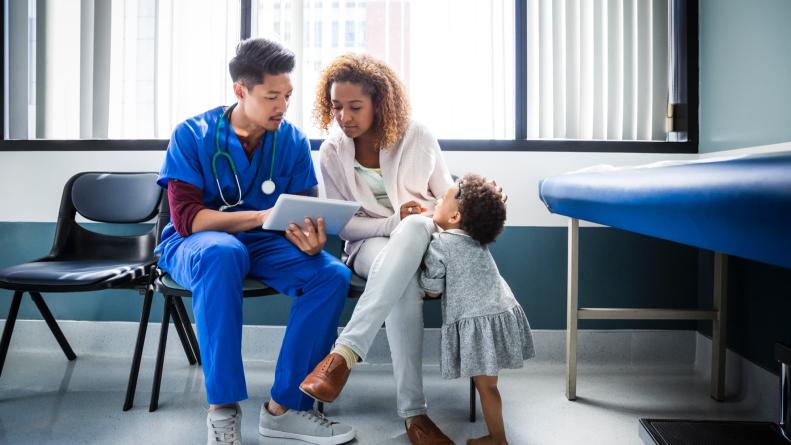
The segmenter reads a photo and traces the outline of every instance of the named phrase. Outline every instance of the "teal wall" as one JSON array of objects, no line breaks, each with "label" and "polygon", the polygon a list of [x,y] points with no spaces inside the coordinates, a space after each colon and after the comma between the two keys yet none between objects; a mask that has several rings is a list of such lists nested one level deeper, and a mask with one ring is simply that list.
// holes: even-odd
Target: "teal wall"
[{"label": "teal wall", "polygon": [[[791,0],[700,0],[700,153],[791,141]],[[728,347],[768,370],[779,373],[773,355],[773,346],[776,341],[791,342],[791,270],[731,257],[729,268],[729,282]],[[702,306],[711,305],[711,274],[713,261],[711,253],[701,252],[699,274],[699,302]],[[698,330],[710,336],[710,323],[700,322]]]},{"label": "teal wall", "polygon": [[[580,283],[580,305],[615,307],[640,306],[647,307],[695,307],[697,300],[698,252],[693,248],[608,228],[583,228],[581,232]],[[525,308],[533,327],[541,329],[565,329],[566,291],[566,229],[554,227],[508,227],[491,248],[503,275]],[[142,298],[134,291],[104,291],[81,294],[43,294],[57,319],[65,320],[120,321],[138,321],[142,307]],[[20,223],[2,222],[0,226],[0,267],[32,260],[48,253],[55,229],[54,223]],[[291,302],[285,295],[250,299],[245,302],[245,324],[283,325]],[[582,328],[672,328],[695,329],[694,322],[582,321]],[[441,322],[440,310],[438,302],[427,302],[424,310],[426,327],[439,327]],[[37,319],[39,314],[27,296],[19,314],[22,319]],[[4,318],[9,306],[10,292],[0,290],[0,318]],[[160,321],[162,299],[157,296],[151,321]],[[349,299],[342,320],[343,325],[350,316],[356,300]],[[329,249],[337,252],[340,246],[337,238],[330,243]],[[107,231],[106,226],[91,224],[91,228]]]},{"label": "teal wall", "polygon": [[[728,257],[728,288],[727,343],[729,348],[755,363],[778,375],[780,369],[774,358],[774,342],[782,342],[791,344],[791,270],[766,264],[735,257]],[[712,299],[713,267],[713,255],[709,252],[701,252],[699,266],[699,304],[703,307],[710,306]],[[699,322],[699,331],[710,337],[711,329],[711,322]]]},{"label": "teal wall", "polygon": [[700,0],[699,16],[700,80],[700,142],[699,151],[703,153],[791,141],[791,0]]}]

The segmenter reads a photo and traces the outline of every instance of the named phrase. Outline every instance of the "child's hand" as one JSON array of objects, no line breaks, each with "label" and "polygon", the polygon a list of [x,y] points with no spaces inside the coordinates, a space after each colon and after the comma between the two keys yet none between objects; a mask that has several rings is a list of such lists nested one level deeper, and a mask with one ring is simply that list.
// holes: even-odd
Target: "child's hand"
[{"label": "child's hand", "polygon": [[442,294],[441,293],[425,292],[425,294],[426,298],[431,299],[435,299],[439,298]]}]

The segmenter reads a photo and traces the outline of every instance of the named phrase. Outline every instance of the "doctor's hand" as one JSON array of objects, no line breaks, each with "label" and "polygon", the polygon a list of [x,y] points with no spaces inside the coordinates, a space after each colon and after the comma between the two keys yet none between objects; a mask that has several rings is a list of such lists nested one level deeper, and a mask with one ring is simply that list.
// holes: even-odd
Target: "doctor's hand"
[{"label": "doctor's hand", "polygon": [[327,239],[325,229],[324,218],[318,217],[315,225],[309,218],[305,218],[305,226],[304,228],[292,223],[285,232],[286,238],[299,248],[303,252],[309,255],[315,255],[322,251]]}]

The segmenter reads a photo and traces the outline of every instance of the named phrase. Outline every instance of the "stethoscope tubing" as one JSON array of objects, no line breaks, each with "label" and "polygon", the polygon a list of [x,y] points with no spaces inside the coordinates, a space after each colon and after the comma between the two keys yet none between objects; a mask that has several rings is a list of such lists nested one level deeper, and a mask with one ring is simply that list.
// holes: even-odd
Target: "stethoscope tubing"
[{"label": "stethoscope tubing", "polygon": [[[235,163],[228,151],[228,140],[230,132],[230,115],[237,104],[235,103],[225,110],[219,120],[215,134],[215,145],[216,151],[212,157],[211,164],[212,171],[219,193],[221,199],[224,205],[218,210],[222,211],[243,204],[243,195]],[[219,158],[224,158],[228,163],[237,186],[238,196],[236,202],[232,204],[228,202],[223,193],[219,178],[217,163]],[[270,194],[274,192],[275,186],[273,181],[274,165],[276,157],[277,131],[273,133],[272,150],[269,179],[262,183],[262,192],[266,194]],[[220,134],[225,123],[225,151],[220,144]],[[265,143],[266,132],[262,138]]]}]

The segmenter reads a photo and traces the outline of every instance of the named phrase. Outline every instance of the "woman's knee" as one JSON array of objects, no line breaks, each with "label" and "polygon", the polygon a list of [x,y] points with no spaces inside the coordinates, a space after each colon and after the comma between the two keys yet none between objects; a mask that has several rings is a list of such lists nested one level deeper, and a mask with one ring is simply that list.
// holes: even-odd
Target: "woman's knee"
[{"label": "woman's knee", "polygon": [[397,232],[408,234],[411,236],[424,236],[429,237],[434,231],[434,224],[432,219],[426,216],[420,215],[412,215],[414,216],[409,216],[400,222],[396,229]]}]

